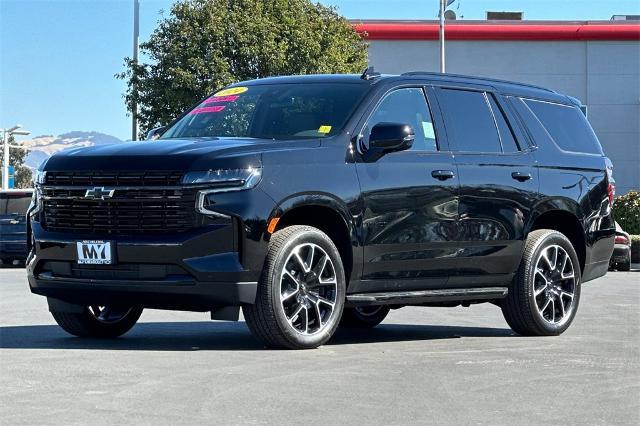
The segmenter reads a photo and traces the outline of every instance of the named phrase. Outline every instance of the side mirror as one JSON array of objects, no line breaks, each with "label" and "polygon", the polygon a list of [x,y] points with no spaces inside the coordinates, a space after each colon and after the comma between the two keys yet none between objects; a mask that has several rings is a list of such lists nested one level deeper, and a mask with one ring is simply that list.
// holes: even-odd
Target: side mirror
[{"label": "side mirror", "polygon": [[154,140],[159,138],[166,130],[166,126],[162,126],[164,127],[160,127],[154,128],[147,132],[146,139],[147,140]]},{"label": "side mirror", "polygon": [[369,140],[369,146],[365,154],[365,161],[375,161],[387,153],[401,151],[411,148],[415,138],[415,134],[410,125],[398,123],[388,123],[384,122],[376,124],[371,130]]}]

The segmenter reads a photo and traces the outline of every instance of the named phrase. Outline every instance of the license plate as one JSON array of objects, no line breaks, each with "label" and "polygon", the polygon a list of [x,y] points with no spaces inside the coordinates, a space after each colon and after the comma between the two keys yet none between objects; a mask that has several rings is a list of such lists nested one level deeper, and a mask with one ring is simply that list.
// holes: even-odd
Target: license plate
[{"label": "license plate", "polygon": [[113,264],[112,253],[112,243],[108,241],[89,240],[85,241],[77,242],[77,248],[78,264]]}]

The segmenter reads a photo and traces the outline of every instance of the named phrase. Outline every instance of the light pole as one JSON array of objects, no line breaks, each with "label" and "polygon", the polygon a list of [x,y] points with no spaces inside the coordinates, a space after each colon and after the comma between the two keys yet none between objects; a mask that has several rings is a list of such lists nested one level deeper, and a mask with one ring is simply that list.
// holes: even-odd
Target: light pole
[{"label": "light pole", "polygon": [[440,25],[439,26],[440,55],[440,72],[445,73],[445,18],[445,12],[446,8],[456,0],[440,0],[439,21]]},{"label": "light pole", "polygon": [[2,179],[2,189],[9,189],[9,137],[13,135],[29,135],[31,132],[24,130],[19,130],[22,126],[19,124],[7,129],[1,129],[3,132],[3,156]]},{"label": "light pole", "polygon": [[[134,66],[138,66],[139,34],[139,0],[133,0],[134,6],[133,40],[133,60]],[[135,141],[137,140],[138,127],[137,118],[137,103],[135,100],[135,96],[137,96],[137,92],[135,72],[134,71],[133,84],[133,90],[134,100],[132,104],[132,140]]]}]

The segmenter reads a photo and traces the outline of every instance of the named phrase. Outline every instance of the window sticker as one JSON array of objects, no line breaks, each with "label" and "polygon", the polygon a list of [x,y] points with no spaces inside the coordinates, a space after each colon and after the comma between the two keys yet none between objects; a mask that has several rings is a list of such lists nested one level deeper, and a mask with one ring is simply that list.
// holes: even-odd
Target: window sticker
[{"label": "window sticker", "polygon": [[328,125],[321,125],[318,130],[318,133],[324,133],[322,134],[330,133],[332,126]]},{"label": "window sticker", "polygon": [[427,139],[435,139],[435,133],[433,125],[431,122],[424,122],[423,120],[422,124],[422,128],[424,136]]},{"label": "window sticker", "polygon": [[233,87],[231,88],[225,89],[218,92],[213,95],[213,97],[220,97],[232,95],[237,95],[245,92],[249,89],[246,87]]},{"label": "window sticker", "polygon": [[228,102],[232,102],[236,101],[239,97],[239,95],[231,95],[227,96],[213,96],[207,99],[203,104],[213,103]]},{"label": "window sticker", "polygon": [[214,113],[219,112],[225,109],[225,106],[211,106],[209,107],[202,107],[196,108],[189,113],[189,115],[192,115],[206,113]]}]

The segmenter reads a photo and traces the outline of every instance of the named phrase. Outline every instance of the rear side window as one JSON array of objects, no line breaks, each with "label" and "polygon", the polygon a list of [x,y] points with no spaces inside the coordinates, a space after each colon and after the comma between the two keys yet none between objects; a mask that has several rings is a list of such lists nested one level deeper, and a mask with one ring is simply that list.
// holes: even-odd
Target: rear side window
[{"label": "rear side window", "polygon": [[495,122],[486,97],[483,92],[459,90],[455,89],[440,89],[439,94],[439,100],[445,112],[444,116],[447,132],[451,134],[456,150],[462,152],[495,153],[502,152],[501,145]]},{"label": "rear side window", "polygon": [[601,146],[593,130],[580,109],[576,107],[528,99],[522,99],[538,119],[545,128],[557,146],[566,151],[596,154],[603,154]]}]

